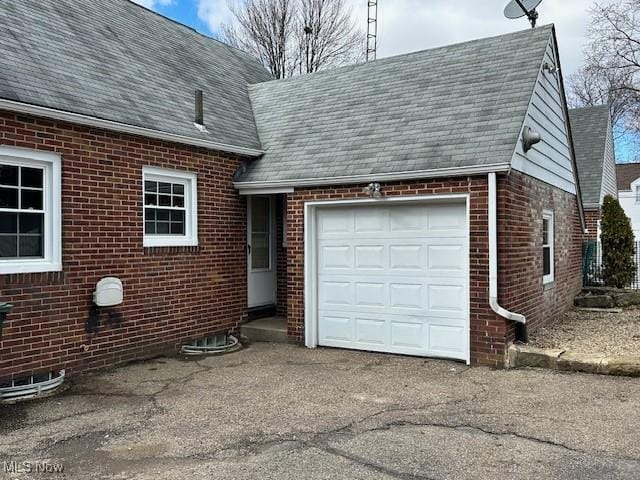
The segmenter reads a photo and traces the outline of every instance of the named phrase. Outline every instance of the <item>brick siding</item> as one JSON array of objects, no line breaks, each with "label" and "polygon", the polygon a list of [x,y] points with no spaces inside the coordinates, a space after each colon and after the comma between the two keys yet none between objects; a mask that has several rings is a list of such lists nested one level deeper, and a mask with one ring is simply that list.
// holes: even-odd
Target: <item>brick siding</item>
[{"label": "brick siding", "polygon": [[[0,275],[0,300],[13,303],[15,307],[6,322],[0,347],[0,379],[62,367],[75,372],[113,365],[173,350],[187,340],[235,329],[246,314],[246,205],[232,185],[232,177],[243,158],[206,150],[0,111],[0,144],[57,152],[62,155],[63,271],[58,273]],[[143,248],[142,195],[142,166],[153,166],[192,171],[198,174],[198,203],[199,247]],[[113,309],[123,316],[120,322],[109,322],[107,312],[102,317],[99,332],[89,335],[84,331],[96,281],[105,276],[118,276],[124,283],[124,303]]]},{"label": "brick siding", "polygon": [[594,210],[585,210],[585,221],[588,232],[585,236],[586,239],[591,240],[597,240],[598,222],[601,218],[601,209],[596,209]]},{"label": "brick siding", "polygon": [[[554,318],[561,312],[571,307],[574,295],[580,290],[581,239],[582,235],[576,197],[515,171],[507,175],[498,175],[498,204],[500,301],[504,307],[527,315],[533,329]],[[385,196],[402,196],[468,193],[470,198],[470,326],[472,363],[496,366],[504,366],[506,345],[515,339],[515,325],[497,316],[488,303],[488,187],[486,175],[405,182],[390,182],[381,184]],[[294,193],[288,194],[287,211],[288,233],[287,264],[288,331],[291,341],[302,342],[304,335],[304,204],[309,201],[363,198],[362,184],[336,187],[296,189]],[[542,208],[554,209],[556,221],[555,283],[543,288],[541,259],[542,243]]]},{"label": "brick siding", "polygon": [[[582,284],[582,241],[583,235],[576,197],[561,190],[517,172],[513,172],[509,175],[498,177],[499,280],[500,301],[504,307],[527,316],[528,330],[533,331],[547,322],[555,320],[559,315],[573,306],[573,299],[580,292]],[[554,281],[543,286],[542,271],[542,213],[545,208],[554,212]]]},{"label": "brick siding", "polygon": [[276,314],[281,317],[286,317],[287,307],[287,289],[286,284],[287,280],[286,259],[286,248],[283,242],[283,225],[285,221],[286,211],[286,196],[279,194],[276,198],[277,205],[276,210],[276,238],[277,244],[276,248],[277,280],[277,301]]}]

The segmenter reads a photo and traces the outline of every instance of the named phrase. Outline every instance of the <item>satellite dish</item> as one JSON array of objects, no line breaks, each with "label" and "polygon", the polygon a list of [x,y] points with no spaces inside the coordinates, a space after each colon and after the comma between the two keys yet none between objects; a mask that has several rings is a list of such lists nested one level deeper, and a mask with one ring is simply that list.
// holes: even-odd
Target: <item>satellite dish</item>
[{"label": "satellite dish", "polygon": [[527,16],[532,26],[535,27],[538,16],[536,8],[543,0],[511,0],[509,4],[505,7],[504,12],[505,17],[509,19],[515,19]]}]

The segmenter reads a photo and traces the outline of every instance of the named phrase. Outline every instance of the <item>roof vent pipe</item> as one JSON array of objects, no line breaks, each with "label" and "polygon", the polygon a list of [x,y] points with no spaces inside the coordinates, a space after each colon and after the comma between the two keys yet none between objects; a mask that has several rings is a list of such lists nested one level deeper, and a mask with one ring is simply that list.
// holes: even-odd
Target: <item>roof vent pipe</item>
[{"label": "roof vent pipe", "polygon": [[510,312],[498,304],[498,263],[497,200],[496,173],[488,173],[488,190],[489,240],[489,302],[493,311],[503,318],[516,322],[516,340],[526,343],[528,340],[526,326],[526,317],[521,314]]},{"label": "roof vent pipe", "polygon": [[204,125],[203,97],[203,91],[199,89],[195,91],[195,123],[198,125]]}]

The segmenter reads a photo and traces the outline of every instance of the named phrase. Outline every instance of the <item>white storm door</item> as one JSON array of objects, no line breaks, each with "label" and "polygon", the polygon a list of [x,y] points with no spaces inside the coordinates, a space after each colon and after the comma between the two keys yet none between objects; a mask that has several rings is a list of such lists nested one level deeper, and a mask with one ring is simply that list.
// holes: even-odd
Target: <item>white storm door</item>
[{"label": "white storm door", "polygon": [[255,307],[276,304],[277,274],[275,227],[275,202],[273,196],[252,196],[247,198],[247,248],[248,270],[248,307]]},{"label": "white storm door", "polygon": [[317,264],[318,344],[327,346],[414,355],[442,357],[467,360],[469,347],[469,306],[468,233],[466,205],[464,201],[455,203],[398,203],[372,206],[343,206],[318,208],[316,226]]}]

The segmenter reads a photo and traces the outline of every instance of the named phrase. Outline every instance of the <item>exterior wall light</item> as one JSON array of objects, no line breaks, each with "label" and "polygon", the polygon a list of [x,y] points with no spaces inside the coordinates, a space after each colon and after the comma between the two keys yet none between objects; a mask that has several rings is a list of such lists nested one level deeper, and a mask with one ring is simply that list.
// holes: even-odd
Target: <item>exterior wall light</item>
[{"label": "exterior wall light", "polygon": [[523,130],[522,138],[523,148],[525,153],[532,148],[534,144],[540,143],[542,139],[540,133],[535,131],[528,126],[525,126]]},{"label": "exterior wall light", "polygon": [[365,187],[364,186],[363,192],[367,194],[369,197],[377,199],[382,197],[381,187],[379,183],[370,183],[370,184]]}]

